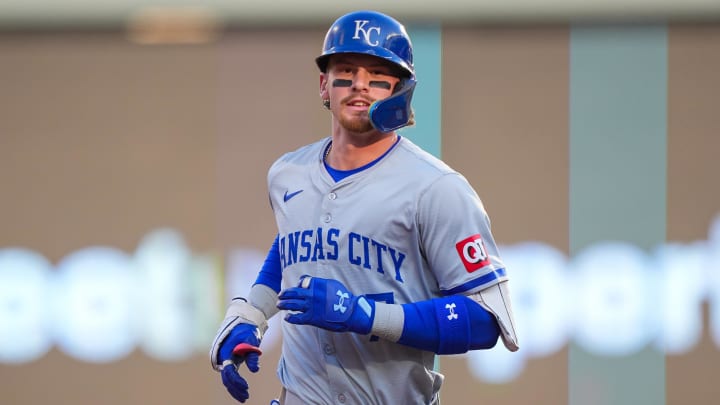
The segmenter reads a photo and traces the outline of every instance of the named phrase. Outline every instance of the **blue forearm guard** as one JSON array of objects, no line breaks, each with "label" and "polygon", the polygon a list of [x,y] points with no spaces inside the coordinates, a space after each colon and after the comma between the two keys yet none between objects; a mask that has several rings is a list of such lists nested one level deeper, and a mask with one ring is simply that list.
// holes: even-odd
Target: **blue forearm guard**
[{"label": "blue forearm guard", "polygon": [[403,331],[398,343],[439,354],[457,354],[477,349],[489,349],[495,345],[499,337],[499,328],[495,317],[476,302],[464,296],[456,295],[402,305],[404,313],[404,324]]}]

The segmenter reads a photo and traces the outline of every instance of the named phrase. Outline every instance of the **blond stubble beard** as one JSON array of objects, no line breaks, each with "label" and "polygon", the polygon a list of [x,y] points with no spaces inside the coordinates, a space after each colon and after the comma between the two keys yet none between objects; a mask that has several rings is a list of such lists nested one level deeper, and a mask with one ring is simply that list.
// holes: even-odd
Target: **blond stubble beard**
[{"label": "blond stubble beard", "polygon": [[341,115],[339,118],[339,122],[342,127],[350,132],[363,133],[373,130],[373,127],[368,118],[367,115],[361,117],[355,116],[351,118]]}]

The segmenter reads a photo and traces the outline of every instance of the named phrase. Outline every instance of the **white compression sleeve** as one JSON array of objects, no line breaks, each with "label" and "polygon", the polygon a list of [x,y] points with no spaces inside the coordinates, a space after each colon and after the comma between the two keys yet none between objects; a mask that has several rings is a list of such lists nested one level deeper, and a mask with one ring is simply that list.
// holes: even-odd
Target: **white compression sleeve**
[{"label": "white compression sleeve", "polygon": [[276,306],[278,298],[278,294],[269,287],[263,284],[256,284],[251,287],[251,290],[248,296],[248,302],[253,306],[261,311],[265,316],[268,320],[280,310]]}]

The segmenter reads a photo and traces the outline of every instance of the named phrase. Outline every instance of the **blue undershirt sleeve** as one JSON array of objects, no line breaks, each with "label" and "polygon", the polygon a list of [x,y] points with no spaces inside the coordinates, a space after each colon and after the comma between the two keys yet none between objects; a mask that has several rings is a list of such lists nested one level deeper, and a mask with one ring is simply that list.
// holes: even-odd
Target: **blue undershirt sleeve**
[{"label": "blue undershirt sleeve", "polygon": [[279,251],[279,237],[276,236],[272,245],[268,252],[261,269],[255,282],[255,284],[262,284],[269,287],[277,293],[279,293],[281,288],[282,272]]},{"label": "blue undershirt sleeve", "polygon": [[458,354],[477,349],[488,349],[494,347],[498,340],[500,331],[495,317],[476,302],[466,296],[456,295],[402,305],[404,314],[404,324],[402,334],[398,343],[439,354]]}]

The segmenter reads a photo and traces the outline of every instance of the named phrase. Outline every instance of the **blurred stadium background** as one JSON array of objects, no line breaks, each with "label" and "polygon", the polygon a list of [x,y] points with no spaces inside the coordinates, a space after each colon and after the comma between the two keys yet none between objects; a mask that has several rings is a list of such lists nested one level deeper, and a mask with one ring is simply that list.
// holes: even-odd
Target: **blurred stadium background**
[{"label": "blurred stadium background", "polygon": [[[499,350],[442,358],[438,366],[448,376],[442,392],[443,404],[707,404],[720,395],[714,376],[720,371],[720,135],[717,96],[720,92],[720,1],[458,1],[430,2],[228,1],[186,2],[5,0],[0,9],[0,404],[233,404],[208,362],[206,353],[229,297],[246,292],[275,234],[265,188],[265,170],[282,153],[329,134],[328,116],[319,103],[315,62],[326,29],[337,16],[359,7],[384,11],[405,22],[414,40],[419,83],[414,103],[418,124],[402,132],[465,174],[483,198],[510,271],[522,346],[515,355]],[[264,343],[263,370],[250,377],[252,404],[267,404],[279,391],[275,373],[280,338],[276,321]]]}]

